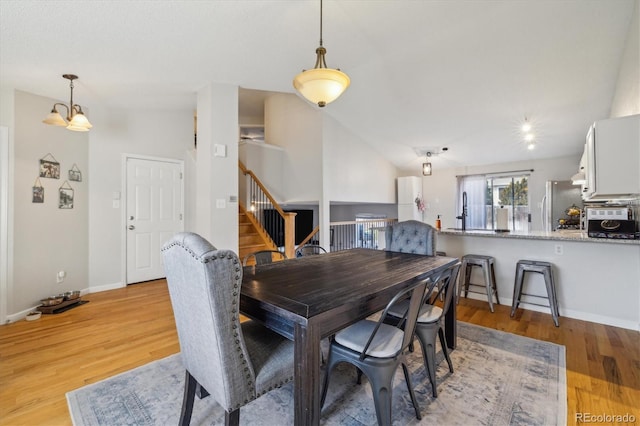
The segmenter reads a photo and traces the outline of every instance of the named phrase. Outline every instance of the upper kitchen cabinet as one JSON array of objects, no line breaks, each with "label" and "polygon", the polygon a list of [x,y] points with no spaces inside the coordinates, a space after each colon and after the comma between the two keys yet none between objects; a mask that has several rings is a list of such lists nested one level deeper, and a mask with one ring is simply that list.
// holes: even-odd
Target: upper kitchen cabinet
[{"label": "upper kitchen cabinet", "polygon": [[602,200],[626,198],[640,194],[640,115],[629,116],[597,121],[590,128],[588,132],[585,149],[586,165],[585,170],[586,182],[583,188],[583,199],[588,200]]}]

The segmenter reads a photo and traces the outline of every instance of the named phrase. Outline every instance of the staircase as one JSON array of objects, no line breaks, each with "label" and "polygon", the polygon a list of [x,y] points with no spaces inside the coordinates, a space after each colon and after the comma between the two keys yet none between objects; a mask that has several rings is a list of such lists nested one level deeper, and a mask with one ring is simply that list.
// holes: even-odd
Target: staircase
[{"label": "staircase", "polygon": [[252,213],[247,213],[243,206],[239,205],[239,256],[241,260],[248,254],[261,250],[277,250],[277,248],[270,238],[265,238],[263,234],[252,220],[253,217],[248,216]]}]

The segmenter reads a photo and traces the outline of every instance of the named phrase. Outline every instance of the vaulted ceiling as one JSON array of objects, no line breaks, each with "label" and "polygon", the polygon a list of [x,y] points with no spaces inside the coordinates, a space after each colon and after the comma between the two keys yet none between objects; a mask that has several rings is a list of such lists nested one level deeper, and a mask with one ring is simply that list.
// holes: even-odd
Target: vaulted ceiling
[{"label": "vaulted ceiling", "polygon": [[[346,94],[323,110],[402,169],[417,170],[423,159],[417,156],[414,148],[450,149],[434,161],[434,167],[482,164],[571,155],[581,152],[588,124],[609,115],[621,60],[635,5],[634,0],[496,0],[488,1],[428,0],[324,0],[324,43],[329,67],[341,68],[353,81]],[[196,108],[196,91],[210,82],[229,83],[248,89],[293,93],[292,79],[300,70],[313,67],[319,36],[319,0],[110,1],[79,1],[1,0],[0,5],[0,84],[62,100],[68,99],[68,82],[60,77],[65,73],[78,74],[76,101],[90,109],[92,105],[129,108]],[[538,148],[528,151],[519,128],[525,116],[534,126]]]}]

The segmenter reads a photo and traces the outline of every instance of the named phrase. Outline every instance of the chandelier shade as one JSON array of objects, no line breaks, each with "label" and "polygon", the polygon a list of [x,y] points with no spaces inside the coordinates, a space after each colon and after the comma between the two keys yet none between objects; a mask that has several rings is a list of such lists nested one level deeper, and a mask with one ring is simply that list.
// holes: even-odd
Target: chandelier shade
[{"label": "chandelier shade", "polygon": [[68,124],[60,114],[55,107],[52,110],[46,117],[43,121],[43,123],[51,125],[60,126],[65,126],[65,128]]},{"label": "chandelier shade", "polygon": [[[86,132],[93,127],[82,111],[81,106],[73,103],[73,90],[74,86],[73,81],[78,78],[76,75],[70,74],[64,74],[63,78],[70,80],[70,90],[71,92],[69,106],[63,103],[55,103],[50,113],[44,118],[43,123],[50,125],[66,127],[68,130]],[[65,107],[67,115],[66,120],[62,116],[57,109],[58,106]]]},{"label": "chandelier shade", "polygon": [[322,37],[322,0],[320,2],[320,45],[316,50],[317,59],[314,68],[309,70],[304,70],[296,76],[293,81],[293,86],[304,98],[320,107],[323,107],[339,98],[350,85],[350,78],[343,72],[338,69],[327,68],[325,58],[326,50],[323,46]]},{"label": "chandelier shade", "polygon": [[350,84],[350,78],[344,73],[337,69],[321,68],[314,68],[314,69],[303,71],[294,78],[294,87],[304,98],[320,107],[323,107],[334,101],[347,89]]}]

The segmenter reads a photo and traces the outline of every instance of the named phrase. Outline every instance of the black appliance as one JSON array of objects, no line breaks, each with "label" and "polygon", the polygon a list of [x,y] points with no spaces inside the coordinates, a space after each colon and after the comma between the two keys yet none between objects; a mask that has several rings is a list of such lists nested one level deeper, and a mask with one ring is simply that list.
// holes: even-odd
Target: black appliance
[{"label": "black appliance", "polygon": [[634,218],[634,213],[633,208],[629,207],[599,206],[591,206],[587,208],[587,231],[589,237],[600,238],[623,239],[636,239],[640,238],[637,221]]}]

